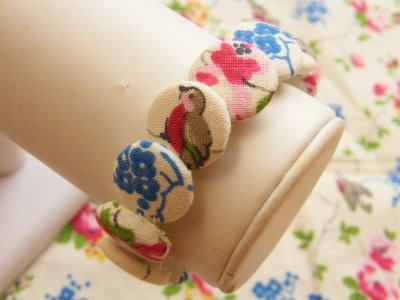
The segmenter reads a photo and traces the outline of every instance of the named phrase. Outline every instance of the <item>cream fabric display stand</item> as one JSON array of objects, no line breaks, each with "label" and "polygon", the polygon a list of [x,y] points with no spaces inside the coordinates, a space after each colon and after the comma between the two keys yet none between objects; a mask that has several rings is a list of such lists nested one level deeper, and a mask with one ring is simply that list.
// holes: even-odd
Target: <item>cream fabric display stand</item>
[{"label": "cream fabric display stand", "polygon": [[[190,67],[199,54],[217,39],[157,2],[132,0],[73,0],[56,2],[48,0],[0,1],[0,130],[13,140],[100,203],[119,199],[112,178],[114,160],[122,148],[128,144],[148,137],[146,130],[146,116],[153,99],[166,86],[187,78]],[[163,226],[172,243],[172,254],[210,283],[227,292],[236,289],[248,279],[273,248],[311,190],[332,155],[343,130],[343,124],[328,107],[288,84],[281,84],[270,104],[260,115],[245,123],[234,125],[225,155],[218,162],[200,171],[194,171],[195,200],[188,214],[178,221]]]}]

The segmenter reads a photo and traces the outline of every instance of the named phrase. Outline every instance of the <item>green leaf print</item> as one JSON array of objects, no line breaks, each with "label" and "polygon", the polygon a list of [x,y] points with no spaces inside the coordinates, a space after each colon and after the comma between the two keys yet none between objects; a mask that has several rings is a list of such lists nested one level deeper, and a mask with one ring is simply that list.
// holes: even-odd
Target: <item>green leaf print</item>
[{"label": "green leaf print", "polygon": [[126,242],[130,242],[134,241],[135,237],[135,236],[132,230],[127,228],[120,227],[117,225],[111,224],[110,219],[110,208],[107,208],[102,210],[100,214],[100,218],[106,227],[116,236],[122,240]]},{"label": "green leaf print", "polygon": [[359,288],[357,281],[353,278],[348,276],[349,277],[344,277],[342,280],[343,284],[350,289],[354,290],[358,290]]},{"label": "green leaf print", "polygon": [[392,241],[395,241],[396,239],[396,232],[388,229],[384,229],[384,233],[387,238]]},{"label": "green leaf print", "polygon": [[345,242],[343,243],[349,244],[351,243],[351,239],[359,234],[359,227],[350,225],[348,225],[344,222],[343,221],[340,225],[340,233],[339,240]]},{"label": "green leaf print", "polygon": [[163,294],[164,295],[168,297],[173,296],[179,294],[182,289],[182,285],[178,284],[173,284],[175,285],[169,285],[165,286],[165,287],[162,292]]},{"label": "green leaf print", "polygon": [[56,240],[59,243],[63,243],[61,244],[67,243],[70,241],[73,235],[73,229],[71,224],[67,224],[62,230],[59,234]]},{"label": "green leaf print", "polygon": [[257,103],[256,109],[256,113],[258,113],[264,109],[269,103],[274,93],[270,93],[270,94],[261,98]]},{"label": "green leaf print", "polygon": [[326,265],[317,265],[314,270],[313,276],[319,280],[322,281],[324,280],[324,276],[328,269]]},{"label": "green leaf print", "polygon": [[84,247],[86,243],[86,241],[85,237],[79,234],[75,233],[74,240],[74,245],[76,249],[80,249]]},{"label": "green leaf print", "polygon": [[293,233],[296,238],[301,241],[301,242],[298,247],[298,248],[302,250],[306,250],[309,246],[312,241],[313,241],[314,237],[314,233],[315,232],[311,231],[306,232],[302,230],[297,230]]}]

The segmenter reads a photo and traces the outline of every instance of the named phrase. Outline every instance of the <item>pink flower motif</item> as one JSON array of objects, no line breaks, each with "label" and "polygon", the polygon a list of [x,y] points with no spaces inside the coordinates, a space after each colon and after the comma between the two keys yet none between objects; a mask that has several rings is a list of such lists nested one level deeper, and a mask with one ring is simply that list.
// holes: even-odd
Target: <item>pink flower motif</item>
[{"label": "pink flower motif", "polygon": [[75,216],[72,220],[72,226],[75,232],[80,234],[85,237],[85,239],[89,241],[94,243],[99,240],[102,236],[102,231],[99,226],[96,220],[95,216],[95,212],[96,208],[94,204],[88,203],[87,202]]},{"label": "pink flower motif", "polygon": [[[214,51],[211,54],[211,59],[215,65],[217,65],[223,72],[226,78],[230,83],[235,84],[239,84],[243,85],[251,79],[253,74],[262,70],[261,69],[256,60],[249,58],[243,58],[239,57],[235,51],[234,47],[226,43],[222,43],[220,50]],[[247,45],[247,47],[251,47],[251,45]]]},{"label": "pink flower motif", "polygon": [[379,237],[374,238],[371,244],[371,249],[369,255],[373,262],[382,269],[386,271],[392,271],[392,270],[396,263],[400,261],[400,253],[395,243],[391,241],[384,237],[379,236]]},{"label": "pink flower motif", "polygon": [[217,77],[210,73],[201,72],[197,72],[199,73],[196,73],[196,80],[205,84],[211,87],[212,86],[218,84],[219,81],[218,81]]},{"label": "pink flower motif", "polygon": [[191,273],[191,277],[194,282],[198,288],[202,296],[212,296],[212,288],[201,278],[197,275],[193,273]]},{"label": "pink flower motif", "polygon": [[352,0],[351,4],[358,14],[359,13],[364,13],[366,12],[368,8],[367,4],[365,0]]},{"label": "pink flower motif", "polygon": [[350,60],[353,66],[357,68],[361,68],[365,67],[365,63],[362,57],[360,57],[362,56],[358,54],[354,54],[350,56]]},{"label": "pink flower motif", "polygon": [[367,27],[372,31],[377,33],[381,33],[382,32],[389,27],[386,20],[384,15],[381,13],[377,11],[369,11],[367,17]]},{"label": "pink flower motif", "polygon": [[377,84],[374,84],[373,89],[374,94],[379,97],[379,96],[383,96],[386,92],[389,87],[388,85],[379,83],[375,83]]},{"label": "pink flower motif", "polygon": [[366,296],[373,300],[384,300],[388,299],[388,293],[385,287],[379,282],[374,278],[376,274],[377,269],[372,266],[366,265],[357,275],[358,282],[361,292]]}]

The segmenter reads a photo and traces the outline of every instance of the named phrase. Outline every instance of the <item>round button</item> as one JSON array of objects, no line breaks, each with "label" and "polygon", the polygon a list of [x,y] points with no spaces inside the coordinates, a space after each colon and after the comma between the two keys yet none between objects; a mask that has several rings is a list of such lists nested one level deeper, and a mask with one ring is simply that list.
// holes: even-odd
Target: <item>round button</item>
[{"label": "round button", "polygon": [[149,261],[158,262],[164,261],[168,257],[171,246],[171,242],[165,235],[165,233],[149,220],[137,214],[116,202],[109,202],[98,207],[96,211],[96,218],[101,228],[106,231],[115,242],[128,251]]},{"label": "round button", "polygon": [[228,141],[231,127],[230,117],[224,100],[213,90],[203,83],[191,81],[184,81],[170,86],[164,90],[156,97],[149,110],[147,126],[148,133],[159,142],[166,145],[179,156],[188,169],[193,170],[199,169],[211,164],[223,155]]},{"label": "round button", "polygon": [[242,42],[220,42],[205,50],[194,63],[190,71],[189,78],[203,83],[213,88],[225,101],[232,121],[240,121],[245,120],[257,114],[267,105],[277,88],[278,84],[278,76],[271,60],[260,50],[251,44]]},{"label": "round button", "polygon": [[302,69],[303,51],[301,47],[291,35],[277,27],[270,24],[259,22],[245,22],[234,28],[232,32],[228,37],[232,40],[239,42],[254,44],[271,59],[278,73],[279,78],[282,80],[286,80],[296,75]]},{"label": "round button", "polygon": [[193,201],[193,185],[191,173],[175,153],[159,143],[147,141],[140,141],[126,147],[118,156],[115,166],[113,179],[120,192],[120,197],[128,207],[136,213],[144,216],[156,223],[172,222],[183,216],[188,210]]}]

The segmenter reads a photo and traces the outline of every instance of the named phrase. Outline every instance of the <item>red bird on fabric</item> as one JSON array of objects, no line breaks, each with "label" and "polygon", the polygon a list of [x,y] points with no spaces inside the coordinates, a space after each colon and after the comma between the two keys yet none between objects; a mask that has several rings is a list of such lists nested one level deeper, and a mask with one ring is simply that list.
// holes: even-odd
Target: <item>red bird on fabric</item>
[{"label": "red bird on fabric", "polygon": [[205,161],[210,157],[210,150],[212,143],[212,136],[208,125],[203,116],[206,104],[206,97],[200,89],[194,86],[184,87],[186,86],[179,86],[179,98],[180,102],[172,111],[170,115],[166,120],[165,125],[165,131],[158,136],[168,141],[173,149],[180,157],[185,164],[190,169],[197,169],[203,166]]}]

